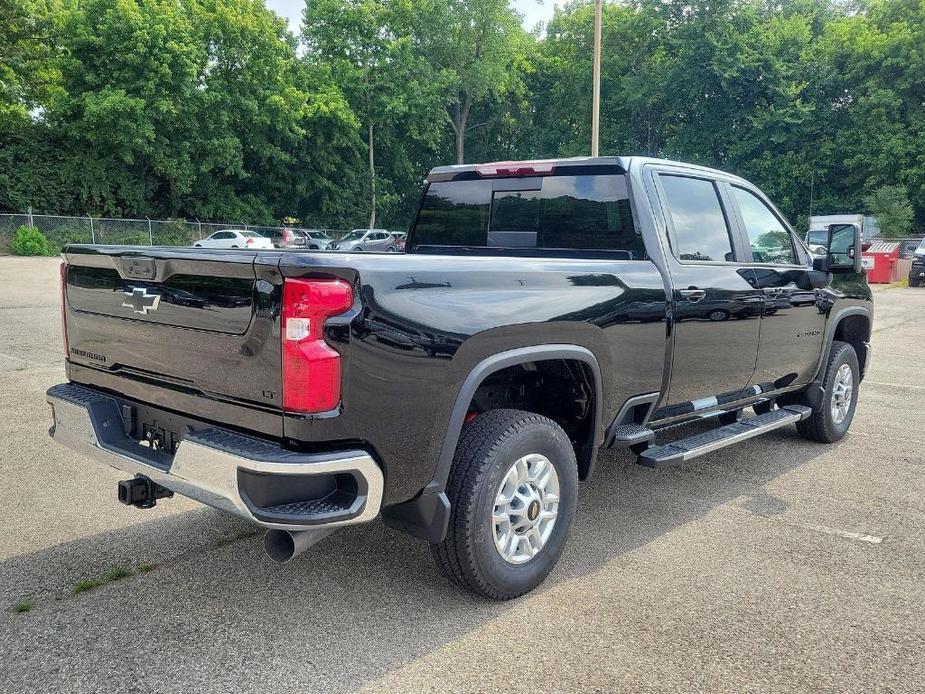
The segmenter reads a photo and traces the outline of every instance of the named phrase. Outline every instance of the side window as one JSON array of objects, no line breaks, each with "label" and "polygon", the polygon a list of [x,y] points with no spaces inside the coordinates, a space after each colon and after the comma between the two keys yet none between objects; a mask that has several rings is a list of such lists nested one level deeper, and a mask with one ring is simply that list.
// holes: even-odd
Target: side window
[{"label": "side window", "polygon": [[662,174],[660,180],[666,195],[668,210],[674,227],[674,254],[681,260],[719,261],[731,262],[735,260],[729,228],[714,182],[704,179]]},{"label": "side window", "polygon": [[731,186],[733,195],[744,222],[754,262],[778,264],[797,264],[796,254],[790,234],[780,221],[762,200],[749,191],[736,186]]}]

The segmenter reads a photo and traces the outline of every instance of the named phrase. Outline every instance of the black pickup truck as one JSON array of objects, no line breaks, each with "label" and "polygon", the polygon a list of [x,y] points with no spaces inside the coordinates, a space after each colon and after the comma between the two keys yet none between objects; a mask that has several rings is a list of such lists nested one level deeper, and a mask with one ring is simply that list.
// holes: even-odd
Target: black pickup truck
[{"label": "black pickup truck", "polygon": [[[439,167],[431,172],[403,255],[94,246],[68,246],[61,266],[68,382],[49,389],[54,440],[129,473],[117,491],[122,502],[145,508],[177,492],[267,527],[265,547],[272,558],[284,562],[337,527],[383,518],[386,524],[429,541],[438,565],[460,586],[495,600],[515,597],[540,584],[559,558],[576,511],[576,486],[591,477],[599,448],[629,447],[645,467],[662,468],[793,423],[809,441],[837,442],[851,424],[870,349],[873,308],[854,225],[828,228],[828,256],[814,258],[766,196],[744,179],[704,167],[630,156]],[[677,425],[696,420],[715,423],[683,438]]]}]

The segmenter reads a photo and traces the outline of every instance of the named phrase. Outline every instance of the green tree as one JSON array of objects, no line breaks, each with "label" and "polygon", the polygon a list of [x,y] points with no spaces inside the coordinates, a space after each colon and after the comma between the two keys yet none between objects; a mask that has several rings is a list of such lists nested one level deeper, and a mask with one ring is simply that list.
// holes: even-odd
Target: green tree
[{"label": "green tree", "polygon": [[0,206],[22,209],[29,205],[44,211],[161,217],[185,217],[268,224],[295,211],[317,214],[341,209],[348,194],[331,182],[341,176],[337,162],[355,160],[357,119],[329,73],[307,74],[296,54],[296,42],[283,21],[257,0],[64,0],[46,22],[50,46],[42,73],[49,77],[27,120],[0,140]]},{"label": "green tree", "polygon": [[[381,195],[376,152],[384,149],[395,159],[389,161],[389,167],[403,164],[401,147],[397,146],[399,133],[409,133],[428,142],[435,141],[437,132],[433,125],[433,108],[436,96],[429,66],[413,49],[412,26],[414,3],[401,0],[313,0],[307,3],[303,20],[302,35],[308,49],[306,59],[316,69],[329,71],[346,96],[362,127],[366,139],[370,229],[376,225],[378,200]],[[387,176],[384,182],[389,187],[390,181]]]},{"label": "green tree", "polygon": [[889,238],[901,238],[910,236],[914,215],[914,211],[909,201],[908,192],[905,186],[899,185],[880,186],[864,197],[864,201],[871,215],[877,218],[882,236]]},{"label": "green tree", "polygon": [[416,15],[427,20],[419,29],[419,35],[426,57],[443,77],[446,84],[445,98],[448,117],[454,137],[456,163],[464,164],[466,137],[470,131],[484,126],[485,122],[470,123],[472,107],[486,100],[496,99],[513,87],[512,80],[517,74],[511,67],[524,35],[519,16],[511,7],[508,0],[435,0],[429,7],[431,11],[423,10]]},{"label": "green tree", "polygon": [[0,0],[0,133],[11,133],[16,127],[27,127],[30,119],[37,115],[34,111],[41,108],[46,92],[54,87],[55,74],[52,50],[43,37],[48,30],[54,9],[46,0]]},{"label": "green tree", "polygon": [[296,211],[307,212],[303,197],[311,190],[316,206],[331,208],[340,205],[329,198],[343,195],[329,183],[339,175],[330,162],[355,160],[357,122],[343,94],[327,73],[308,74],[295,54],[296,42],[281,19],[267,10],[261,0],[202,0],[192,5],[192,21],[197,30],[196,42],[204,51],[195,76],[194,106],[198,115],[190,155],[196,174],[181,206],[195,217],[270,223]]}]

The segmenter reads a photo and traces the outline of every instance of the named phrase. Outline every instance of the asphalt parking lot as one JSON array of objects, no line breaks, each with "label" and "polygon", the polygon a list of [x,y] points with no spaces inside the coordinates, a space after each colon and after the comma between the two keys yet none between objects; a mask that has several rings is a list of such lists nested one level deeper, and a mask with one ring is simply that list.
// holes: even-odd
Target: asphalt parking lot
[{"label": "asphalt parking lot", "polygon": [[[144,512],[117,504],[114,489],[120,473],[82,459],[49,441],[45,389],[63,380],[57,259],[0,258],[0,661],[0,692],[113,692],[346,691],[922,691],[925,686],[925,389],[922,368],[925,333],[925,290],[890,288],[877,291],[874,358],[850,435],[834,447],[804,442],[793,429],[782,430],[669,470],[636,467],[630,454],[602,453],[594,479],[581,489],[577,522],[561,562],[548,581],[530,596],[505,604],[483,602],[455,590],[437,573],[424,544],[375,524],[339,531],[285,567],[271,563],[253,526],[179,497]],[[132,574],[78,594],[74,586],[118,568]]]}]

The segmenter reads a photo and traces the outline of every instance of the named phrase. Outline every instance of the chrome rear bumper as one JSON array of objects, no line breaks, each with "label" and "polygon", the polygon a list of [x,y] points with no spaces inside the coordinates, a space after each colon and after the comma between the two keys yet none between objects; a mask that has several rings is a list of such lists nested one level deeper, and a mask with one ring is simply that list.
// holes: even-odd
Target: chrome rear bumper
[{"label": "chrome rear bumper", "polygon": [[215,427],[201,428],[184,435],[174,455],[152,449],[126,436],[119,400],[78,384],[68,383],[52,387],[46,395],[53,412],[53,425],[49,432],[54,440],[71,449],[134,476],[141,475],[173,491],[208,505],[234,514],[268,528],[301,530],[361,523],[374,519],[380,511],[384,481],[381,469],[367,452],[358,450],[306,454],[285,449],[274,442]]}]

